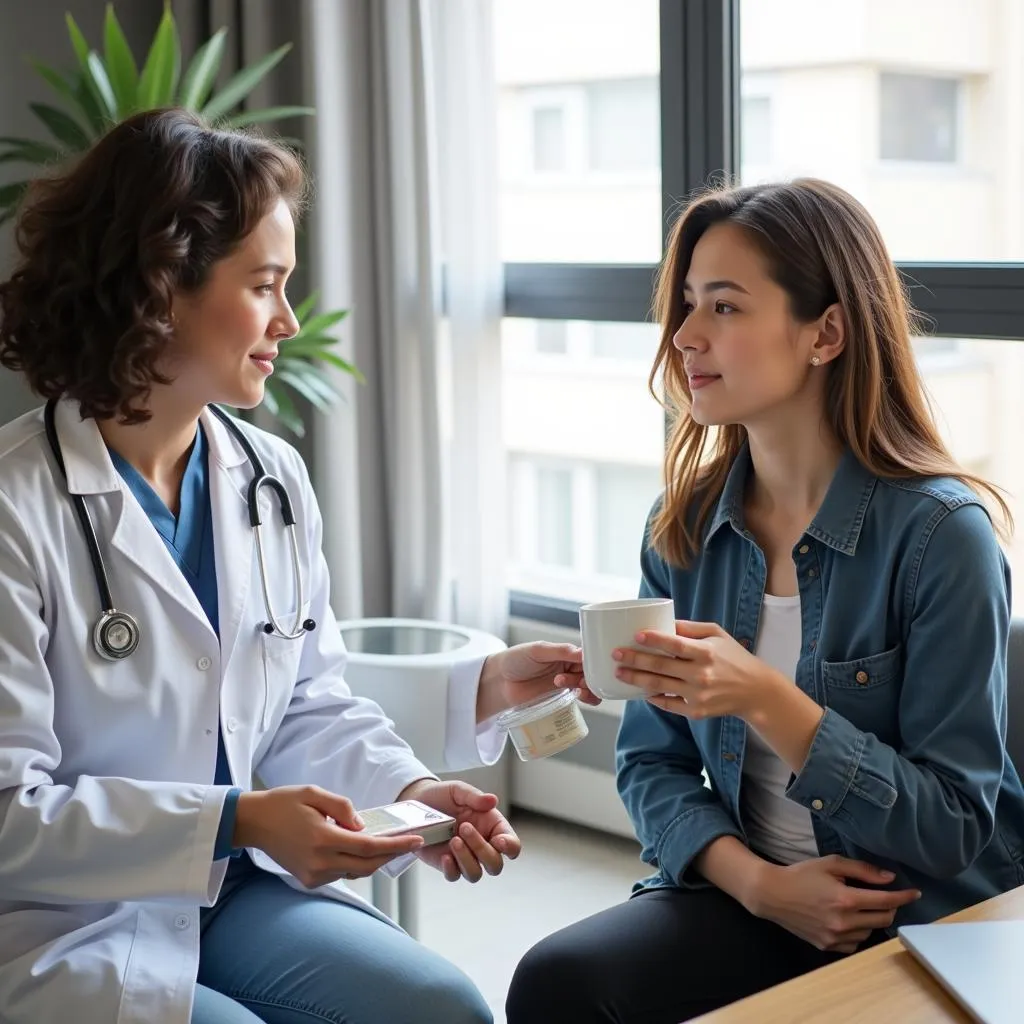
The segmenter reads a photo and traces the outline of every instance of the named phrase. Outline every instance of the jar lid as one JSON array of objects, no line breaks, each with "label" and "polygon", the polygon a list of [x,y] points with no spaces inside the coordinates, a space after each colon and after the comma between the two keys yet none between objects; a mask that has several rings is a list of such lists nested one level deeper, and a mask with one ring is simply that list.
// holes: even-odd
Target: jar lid
[{"label": "jar lid", "polygon": [[576,702],[576,695],[572,689],[561,689],[552,693],[544,694],[532,700],[505,710],[497,715],[497,723],[499,727],[506,730],[544,718],[552,713],[568,707]]}]

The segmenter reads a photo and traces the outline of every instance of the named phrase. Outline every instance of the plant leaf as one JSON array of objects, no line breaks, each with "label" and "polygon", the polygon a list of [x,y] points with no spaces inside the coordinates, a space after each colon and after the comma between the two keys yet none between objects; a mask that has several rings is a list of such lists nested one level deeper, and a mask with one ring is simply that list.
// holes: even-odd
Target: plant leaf
[{"label": "plant leaf", "polygon": [[102,131],[107,124],[116,119],[116,105],[108,102],[109,97],[105,96],[93,76],[90,66],[91,48],[71,14],[67,13],[65,17],[70,39],[81,70],[80,92],[89,95],[98,116],[98,123],[94,123],[94,128],[97,132]]},{"label": "plant leaf", "polygon": [[66,13],[65,18],[72,46],[76,54],[80,66],[84,69],[86,66],[89,53],[91,49],[83,34],[77,25],[73,17],[70,13]]},{"label": "plant leaf", "polygon": [[318,314],[310,318],[302,325],[302,329],[296,337],[298,338],[308,334],[320,334],[337,324],[348,315],[348,310],[341,310]]},{"label": "plant leaf", "polygon": [[253,124],[275,121],[301,116],[311,116],[315,114],[315,108],[304,106],[279,106],[253,111],[249,111],[223,119],[217,123],[225,128],[238,128]]},{"label": "plant leaf", "polygon": [[175,21],[168,3],[151,45],[139,80],[136,101],[137,110],[149,110],[173,104],[181,65],[181,50]]},{"label": "plant leaf", "polygon": [[108,3],[106,10],[104,29],[105,42],[104,51],[105,64],[114,96],[115,115],[120,118],[124,118],[134,110],[138,87],[138,69],[134,56],[117,19],[113,4]]},{"label": "plant leaf", "polygon": [[271,411],[274,416],[288,429],[301,438],[305,436],[305,429],[302,419],[286,389],[283,385],[272,377],[268,383],[265,393],[264,402],[272,395],[275,406]]},{"label": "plant leaf", "polygon": [[115,123],[119,117],[119,104],[105,66],[98,54],[91,52],[88,56],[87,69],[86,73],[91,83],[91,89],[100,99],[103,109],[109,116],[110,123]]},{"label": "plant leaf", "polygon": [[202,113],[210,121],[218,120],[236,107],[288,53],[292,46],[289,42],[254,64],[243,68],[232,77],[221,90],[216,93],[204,107]]},{"label": "plant leaf", "polygon": [[320,358],[321,354],[334,348],[340,344],[340,340],[332,336],[319,334],[302,334],[282,343],[280,347],[281,354],[296,358],[313,359]]},{"label": "plant leaf", "polygon": [[265,387],[263,403],[269,413],[273,416],[277,416],[278,412],[278,403],[275,395],[277,390],[271,386],[272,381],[268,381]]},{"label": "plant leaf", "polygon": [[104,121],[94,98],[85,92],[84,85],[80,77],[73,83],[58,71],[30,57],[30,63],[36,72],[44,79],[54,92],[67,103],[81,112],[84,117],[84,125],[93,132],[99,132],[103,127]]},{"label": "plant leaf", "polygon": [[350,375],[361,384],[365,384],[366,380],[364,376],[357,366],[332,352],[323,351],[312,358],[316,360],[331,365],[340,370]]},{"label": "plant leaf", "polygon": [[30,108],[49,130],[57,140],[73,151],[80,151],[89,147],[90,139],[79,125],[66,113],[58,109],[45,104],[31,103]]},{"label": "plant leaf", "polygon": [[275,368],[275,376],[282,382],[304,397],[317,408],[323,411],[328,411],[336,397],[332,392],[331,398],[326,397],[320,388],[315,386],[309,376],[284,368]]},{"label": "plant leaf", "polygon": [[7,160],[18,159],[34,163],[47,163],[61,159],[63,155],[62,151],[48,144],[25,138],[9,137],[0,137],[0,144],[12,147],[4,156]]},{"label": "plant leaf", "polygon": [[18,181],[0,187],[0,207],[13,205],[16,206],[30,183],[29,181]]},{"label": "plant leaf", "polygon": [[217,76],[223,56],[227,32],[226,28],[221,28],[201,46],[194,56],[185,74],[178,101],[181,106],[194,111],[199,110],[208,98]]},{"label": "plant leaf", "polygon": [[319,394],[328,407],[335,405],[341,397],[338,391],[328,376],[324,374],[321,368],[312,363],[305,360],[298,360],[284,367],[287,373],[298,377],[315,392]]},{"label": "plant leaf", "polygon": [[293,313],[301,326],[315,307],[318,298],[319,292],[315,291],[305,298],[298,306],[293,309]]}]

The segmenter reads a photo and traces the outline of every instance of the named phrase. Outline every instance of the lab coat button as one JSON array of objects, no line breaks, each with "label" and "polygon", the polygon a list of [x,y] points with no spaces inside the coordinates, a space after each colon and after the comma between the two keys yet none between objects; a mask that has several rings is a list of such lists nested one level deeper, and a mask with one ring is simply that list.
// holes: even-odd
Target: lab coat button
[{"label": "lab coat button", "polygon": [[208,670],[211,666],[212,662],[210,658],[206,656],[202,656],[197,660],[196,665],[199,670],[204,671]]},{"label": "lab coat button", "polygon": [[184,930],[188,928],[191,922],[189,917],[186,915],[180,915],[175,918],[174,924],[176,928],[180,930]]},{"label": "lab coat button", "polygon": [[232,717],[227,720],[226,724],[226,728],[229,733],[234,733],[237,729],[239,724],[237,718]]}]

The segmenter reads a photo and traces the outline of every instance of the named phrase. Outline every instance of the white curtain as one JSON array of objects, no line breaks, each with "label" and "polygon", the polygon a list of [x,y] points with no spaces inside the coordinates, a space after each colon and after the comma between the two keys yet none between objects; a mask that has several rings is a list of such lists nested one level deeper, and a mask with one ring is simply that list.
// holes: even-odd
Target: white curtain
[{"label": "white curtain", "polygon": [[315,424],[314,478],[325,515],[325,534],[339,617],[379,614],[448,619],[504,635],[506,625],[504,456],[501,440],[499,331],[503,288],[497,242],[496,108],[491,0],[305,0],[303,46],[307,71],[306,100],[319,110],[311,131],[310,162],[319,186],[310,224],[313,277],[327,308],[352,308],[345,331],[369,383],[360,387],[342,378],[350,402]]}]

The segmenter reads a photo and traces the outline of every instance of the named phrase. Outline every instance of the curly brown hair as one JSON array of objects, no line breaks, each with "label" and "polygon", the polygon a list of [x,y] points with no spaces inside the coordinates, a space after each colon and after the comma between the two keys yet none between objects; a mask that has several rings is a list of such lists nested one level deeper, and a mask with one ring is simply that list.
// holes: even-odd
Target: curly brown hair
[{"label": "curly brown hair", "polygon": [[193,113],[174,108],[139,113],[112,128],[68,171],[35,181],[26,195],[15,230],[18,259],[12,275],[0,284],[0,365],[24,374],[33,390],[46,399],[66,396],[77,400],[82,416],[139,424],[150,417],[143,406],[154,384],[170,383],[157,367],[173,335],[170,304],[177,293],[193,293],[203,286],[213,265],[233,252],[281,198],[297,217],[307,196],[307,180],[300,160],[288,149],[248,133],[212,129]]}]

